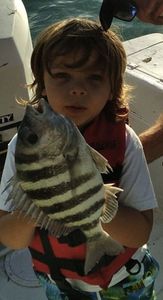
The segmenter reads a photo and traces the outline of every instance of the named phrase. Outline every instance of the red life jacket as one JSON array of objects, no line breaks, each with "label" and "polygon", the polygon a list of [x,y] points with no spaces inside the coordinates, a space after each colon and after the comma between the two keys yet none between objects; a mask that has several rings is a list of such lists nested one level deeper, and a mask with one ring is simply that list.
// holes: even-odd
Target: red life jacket
[{"label": "red life jacket", "polygon": [[[115,257],[104,256],[99,263],[88,275],[84,275],[84,261],[86,248],[85,239],[79,229],[66,236],[59,239],[52,237],[54,236],[49,235],[47,231],[37,229],[33,240],[30,246],[30,248],[33,259],[34,266],[36,270],[46,273],[51,274],[53,279],[57,279],[62,277],[74,279],[79,279],[93,285],[99,285],[103,288],[107,287],[112,277],[131,257],[137,249],[130,248],[126,248],[125,252]],[[117,185],[120,179],[125,152],[125,126],[124,122],[120,122],[116,123],[110,122],[106,119],[104,114],[102,114],[84,130],[83,134],[88,144],[94,148],[108,159],[109,164],[113,167],[113,172],[103,176],[103,179],[105,183],[113,182]]]}]

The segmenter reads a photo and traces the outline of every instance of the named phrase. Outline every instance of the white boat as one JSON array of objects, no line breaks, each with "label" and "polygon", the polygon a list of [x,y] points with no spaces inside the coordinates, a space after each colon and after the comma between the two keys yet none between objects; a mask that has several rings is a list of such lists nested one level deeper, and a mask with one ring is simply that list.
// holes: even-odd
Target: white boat
[{"label": "white boat", "polygon": [[10,138],[14,135],[21,120],[23,111],[21,106],[16,103],[16,98],[23,97],[21,98],[27,99],[30,97],[29,92],[25,85],[32,82],[32,79],[30,67],[30,58],[32,50],[32,43],[26,11],[22,1],[20,0],[0,0],[0,97],[1,101],[0,106],[0,173],[2,170],[7,144]]},{"label": "white boat", "polygon": [[[15,132],[23,116],[23,109],[16,104],[15,97],[21,97],[27,99],[31,96],[29,91],[24,86],[32,82],[32,77],[30,67],[30,58],[32,50],[32,44],[27,15],[23,4],[21,0],[0,0],[0,100],[0,159],[1,165],[0,167],[2,170],[4,157],[6,152],[7,143]],[[128,59],[128,64],[126,72],[126,78],[128,83],[135,86],[134,93],[134,99],[131,103],[130,123],[137,133],[141,132],[152,124],[163,110],[163,101],[162,97],[163,93],[163,34],[154,33],[124,42],[125,47]],[[150,250],[159,262],[160,266],[160,272],[155,284],[158,300],[163,300],[163,259],[161,254],[163,247],[163,189],[162,178],[163,168],[162,157],[149,165],[151,175],[159,205],[159,209],[155,211],[155,220],[153,230],[149,244]]]},{"label": "white boat", "polygon": [[[155,33],[136,38],[125,42],[124,45],[127,53],[128,61],[126,73],[127,82],[135,87],[133,92],[134,96],[131,104],[130,121],[131,125],[138,134],[151,126],[163,111],[163,34]],[[156,288],[159,300],[163,300],[163,258],[162,256],[163,242],[163,172],[163,157],[162,157],[149,164],[149,168],[152,180],[159,205],[159,209],[154,212],[154,225],[149,244],[149,247],[155,258],[159,261],[160,267],[159,275],[156,281]]]}]

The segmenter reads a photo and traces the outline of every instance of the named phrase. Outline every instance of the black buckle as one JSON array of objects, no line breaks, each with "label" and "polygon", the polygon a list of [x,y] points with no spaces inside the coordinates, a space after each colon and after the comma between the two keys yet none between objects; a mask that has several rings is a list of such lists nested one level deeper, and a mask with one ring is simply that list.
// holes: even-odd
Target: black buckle
[{"label": "black buckle", "polygon": [[[125,265],[127,272],[131,275],[136,275],[140,272],[141,268],[141,264],[138,260],[134,259],[130,259]],[[136,271],[132,270],[134,267],[134,270],[137,265],[137,269],[135,270]]]}]

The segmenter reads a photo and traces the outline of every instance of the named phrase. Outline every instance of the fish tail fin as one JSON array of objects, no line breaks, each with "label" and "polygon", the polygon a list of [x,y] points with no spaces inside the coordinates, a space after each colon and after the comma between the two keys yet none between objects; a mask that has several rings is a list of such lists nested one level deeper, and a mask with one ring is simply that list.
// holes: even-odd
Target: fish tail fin
[{"label": "fish tail fin", "polygon": [[112,256],[117,255],[123,252],[124,252],[124,250],[123,246],[116,241],[111,238],[105,231],[102,231],[101,236],[95,241],[88,241],[87,244],[87,248],[85,261],[84,270],[85,274],[88,274],[92,269],[99,261],[102,257],[102,256],[107,255]]}]

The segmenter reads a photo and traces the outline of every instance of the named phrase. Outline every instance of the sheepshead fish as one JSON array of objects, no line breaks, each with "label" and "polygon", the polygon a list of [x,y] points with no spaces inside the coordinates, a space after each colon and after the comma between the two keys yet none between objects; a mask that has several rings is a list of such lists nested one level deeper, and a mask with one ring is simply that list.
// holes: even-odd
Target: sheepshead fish
[{"label": "sheepshead fish", "polygon": [[16,209],[31,218],[35,219],[36,225],[48,229],[50,233],[57,237],[68,234],[73,230],[77,228],[83,232],[86,238],[87,249],[85,263],[85,275],[89,272],[104,254],[112,255],[116,255],[123,251],[123,247],[115,241],[102,229],[101,222],[109,222],[116,214],[118,207],[118,203],[116,199],[116,194],[120,189],[110,184],[104,186],[100,172],[108,172],[109,165],[106,159],[100,154],[89,146],[74,123],[67,118],[53,111],[45,100],[41,99],[37,109],[31,105],[27,105],[24,117],[18,132],[15,156],[16,170],[16,174],[12,180],[13,190],[7,199],[12,199],[12,203]]}]

